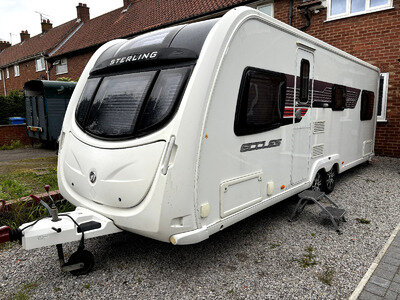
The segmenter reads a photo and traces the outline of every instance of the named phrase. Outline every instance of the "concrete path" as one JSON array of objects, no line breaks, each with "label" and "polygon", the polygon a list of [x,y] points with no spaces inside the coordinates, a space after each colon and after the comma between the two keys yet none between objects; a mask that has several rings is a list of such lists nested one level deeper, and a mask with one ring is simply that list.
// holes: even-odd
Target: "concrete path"
[{"label": "concrete path", "polygon": [[400,232],[399,234],[400,224],[399,224],[380,253],[375,261],[371,266],[358,287],[350,299],[368,300],[381,299],[394,299],[400,300]]},{"label": "concrete path", "polygon": [[0,151],[0,162],[4,162],[21,160],[38,158],[56,156],[56,151],[54,150],[45,149],[41,148],[34,148],[30,147],[28,148],[24,148],[9,150],[4,150]]}]

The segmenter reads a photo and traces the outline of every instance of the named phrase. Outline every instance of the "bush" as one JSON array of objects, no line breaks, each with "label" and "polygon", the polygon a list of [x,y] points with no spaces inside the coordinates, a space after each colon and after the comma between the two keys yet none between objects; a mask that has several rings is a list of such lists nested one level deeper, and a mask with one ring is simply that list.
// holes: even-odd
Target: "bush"
[{"label": "bush", "polygon": [[16,91],[12,91],[6,96],[0,95],[0,125],[9,124],[9,117],[26,117],[24,96],[22,92]]}]

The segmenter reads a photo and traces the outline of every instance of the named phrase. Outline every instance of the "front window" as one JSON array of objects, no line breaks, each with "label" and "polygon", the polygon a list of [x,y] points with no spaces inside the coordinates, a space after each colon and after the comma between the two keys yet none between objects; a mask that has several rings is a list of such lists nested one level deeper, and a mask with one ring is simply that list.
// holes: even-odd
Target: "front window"
[{"label": "front window", "polygon": [[357,15],[378,11],[394,7],[393,6],[393,0],[328,0],[328,12],[327,19],[335,19]]},{"label": "front window", "polygon": [[44,58],[42,57],[40,58],[35,60],[36,68],[36,72],[42,71],[45,70],[45,65]]},{"label": "front window", "polygon": [[10,69],[6,68],[6,77],[8,80],[9,76],[9,70]]},{"label": "front window", "polygon": [[19,65],[14,65],[14,75],[15,77],[20,76],[20,72]]},{"label": "front window", "polygon": [[258,10],[272,17],[274,16],[274,8],[273,3],[268,3],[266,4],[265,4],[257,6],[257,10]]},{"label": "front window", "polygon": [[59,61],[59,62],[56,66],[56,74],[59,75],[68,73],[67,60],[68,59],[64,58]]},{"label": "front window", "polygon": [[181,94],[189,74],[191,67],[184,67],[180,68],[106,76],[102,78],[93,78],[89,79],[77,107],[76,118],[78,124],[82,129],[88,133],[99,137],[108,138],[123,138],[136,137],[148,133],[154,129],[164,124],[172,114]]},{"label": "front window", "polygon": [[377,121],[384,122],[386,121],[386,113],[387,105],[388,91],[389,73],[381,73],[380,77],[379,88],[378,108],[377,113]]}]

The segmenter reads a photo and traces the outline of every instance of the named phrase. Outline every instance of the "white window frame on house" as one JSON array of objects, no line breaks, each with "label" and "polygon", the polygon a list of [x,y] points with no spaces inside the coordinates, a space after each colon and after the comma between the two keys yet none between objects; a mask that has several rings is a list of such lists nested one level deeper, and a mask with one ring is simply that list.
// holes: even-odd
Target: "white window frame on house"
[{"label": "white window frame on house", "polygon": [[9,69],[7,66],[6,71],[6,77],[8,80],[9,76]]},{"label": "white window frame on house", "polygon": [[62,58],[64,59],[60,59],[59,63],[56,66],[56,75],[59,75],[68,73],[68,71],[67,58]]},{"label": "white window frame on house", "polygon": [[15,65],[14,66],[14,76],[16,77],[20,76],[20,72],[19,65],[17,64]]},{"label": "white window frame on house", "polygon": [[[388,93],[389,73],[381,73],[380,75],[380,79],[384,78],[383,79],[383,80],[382,98],[377,100],[380,101],[381,101],[381,113],[377,115],[377,121],[380,122],[387,122],[386,117],[387,103]],[[382,80],[378,81],[381,82],[381,81]],[[378,96],[379,98],[379,93]]]},{"label": "white window frame on house", "polygon": [[35,60],[36,72],[44,71],[45,69],[45,64],[44,57],[41,57]]},{"label": "white window frame on house", "polygon": [[260,10],[264,7],[266,7],[270,6],[271,8],[271,17],[274,17],[274,2],[268,2],[258,5],[257,6],[257,10],[258,10],[262,11]]},{"label": "white window frame on house", "polygon": [[346,0],[346,10],[344,13],[333,15],[331,15],[331,11],[332,1],[336,1],[334,0],[327,0],[327,21],[340,19],[354,16],[366,14],[394,8],[393,5],[393,0],[388,0],[388,3],[383,5],[372,7],[370,5],[371,0],[364,0],[365,2],[365,10],[357,12],[351,13],[351,1],[353,0]]},{"label": "white window frame on house", "polygon": [[4,70],[0,69],[0,82],[2,79],[2,71]]}]

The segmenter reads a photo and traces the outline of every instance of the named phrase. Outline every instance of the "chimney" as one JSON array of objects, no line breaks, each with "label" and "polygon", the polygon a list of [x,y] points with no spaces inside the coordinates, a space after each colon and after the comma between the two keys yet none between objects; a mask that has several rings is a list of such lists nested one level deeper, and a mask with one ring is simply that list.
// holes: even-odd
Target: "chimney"
[{"label": "chimney", "polygon": [[89,21],[90,19],[89,6],[88,8],[86,4],[79,3],[77,7],[77,18],[81,20],[83,22]]},{"label": "chimney", "polygon": [[45,33],[51,29],[52,29],[52,22],[51,24],[49,19],[45,20],[47,19],[43,19],[41,23],[42,31],[42,33]]},{"label": "chimney", "polygon": [[11,46],[10,42],[4,41],[0,41],[0,52],[5,49]]},{"label": "chimney", "polygon": [[29,39],[30,37],[30,35],[26,29],[25,31],[21,31],[20,35],[21,41],[22,42],[23,42]]}]

